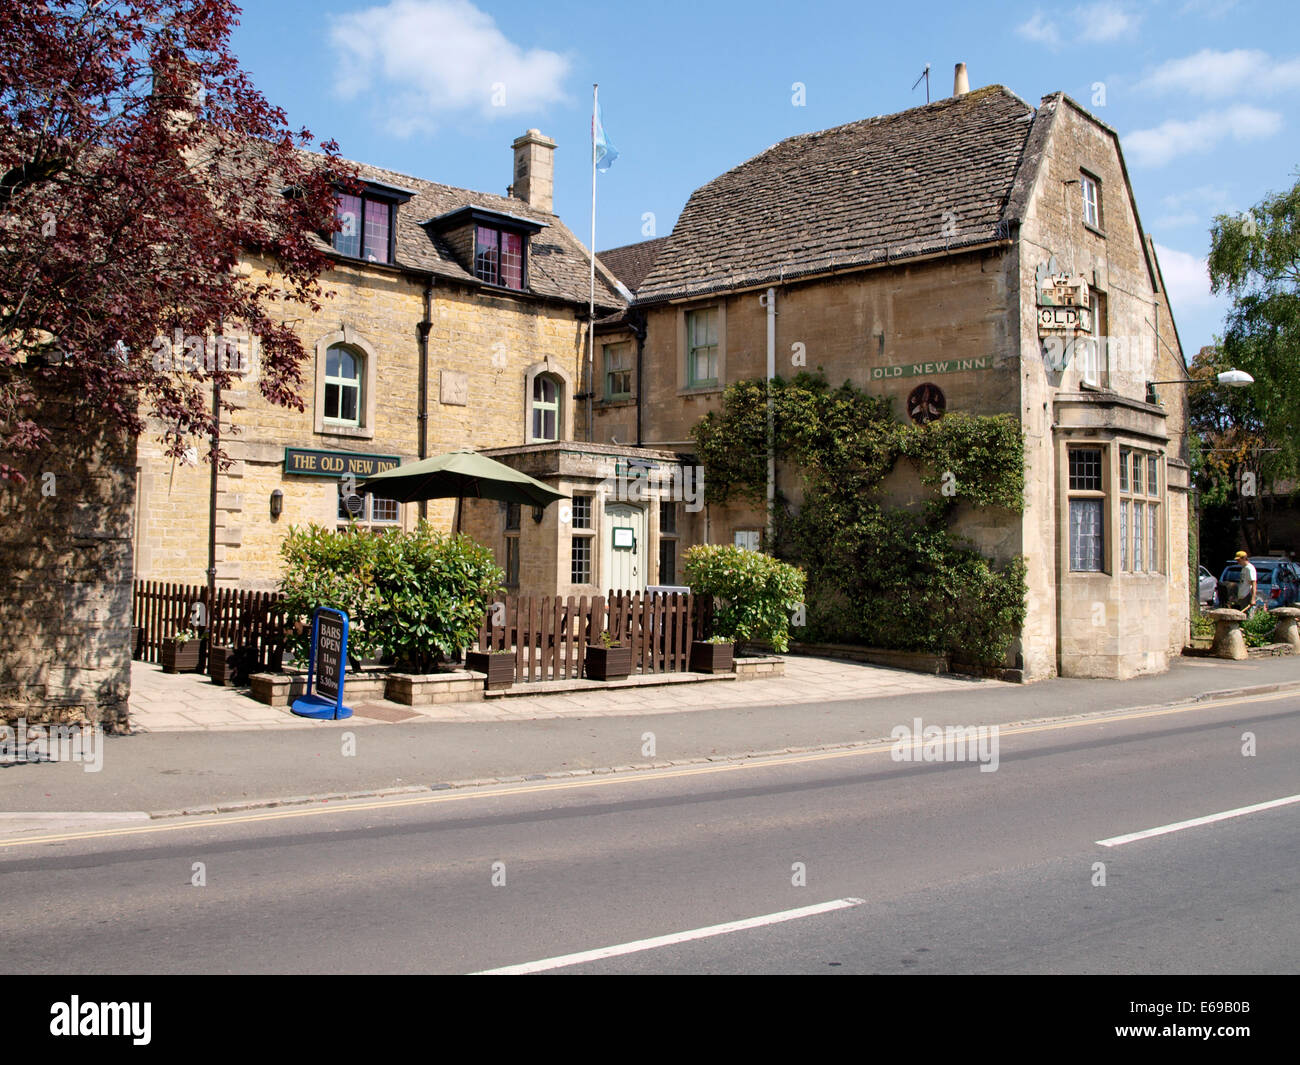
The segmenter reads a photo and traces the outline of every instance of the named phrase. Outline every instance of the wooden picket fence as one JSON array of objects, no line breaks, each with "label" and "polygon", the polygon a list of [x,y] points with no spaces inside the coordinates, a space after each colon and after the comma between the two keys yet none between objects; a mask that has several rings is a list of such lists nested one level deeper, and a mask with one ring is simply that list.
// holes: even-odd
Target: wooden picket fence
[{"label": "wooden picket fence", "polygon": [[[633,673],[687,672],[692,640],[704,639],[712,632],[713,598],[680,593],[656,594],[615,590],[603,597],[506,597],[491,605],[479,629],[477,650],[514,650],[517,683],[582,678],[584,671],[586,646],[608,631],[614,641],[633,647]],[[209,611],[207,586],[140,580],[135,581],[132,616],[138,633],[134,657],[152,663],[160,662],[162,643],[191,626],[196,602],[212,620],[212,637],[215,646],[255,647],[258,668],[280,669],[283,657],[286,620],[280,593],[231,588],[217,589],[214,609]]]},{"label": "wooden picket fence", "polygon": [[479,632],[478,651],[514,650],[516,683],[582,678],[586,645],[599,642],[601,632],[608,631],[614,641],[633,646],[633,673],[683,672],[689,669],[691,640],[705,638],[712,626],[712,598],[686,594],[632,594],[619,590],[602,597],[507,597],[490,606]]},{"label": "wooden picket fence", "polygon": [[133,618],[137,633],[135,657],[148,662],[160,662],[162,643],[192,626],[195,603],[203,604],[202,616],[210,619],[213,646],[254,647],[258,667],[279,669],[283,656],[285,620],[280,593],[233,588],[217,588],[213,608],[209,610],[207,586],[135,580],[133,600]]}]

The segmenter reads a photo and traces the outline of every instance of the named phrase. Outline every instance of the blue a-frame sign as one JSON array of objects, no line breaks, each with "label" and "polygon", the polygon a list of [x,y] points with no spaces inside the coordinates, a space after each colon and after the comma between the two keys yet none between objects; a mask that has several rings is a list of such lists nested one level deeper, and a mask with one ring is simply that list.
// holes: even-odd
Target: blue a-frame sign
[{"label": "blue a-frame sign", "polygon": [[352,717],[353,710],[343,704],[344,679],[346,670],[349,623],[346,613],[330,608],[321,607],[314,612],[308,678],[306,694],[293,702],[291,709],[294,714],[308,718],[337,720]]}]

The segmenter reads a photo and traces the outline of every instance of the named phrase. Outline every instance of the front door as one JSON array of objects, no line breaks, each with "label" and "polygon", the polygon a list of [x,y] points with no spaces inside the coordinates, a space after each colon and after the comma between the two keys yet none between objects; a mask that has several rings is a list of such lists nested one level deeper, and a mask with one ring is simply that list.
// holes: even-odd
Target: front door
[{"label": "front door", "polygon": [[603,535],[603,589],[608,590],[625,590],[633,592],[642,590],[646,587],[645,550],[645,512],[640,508],[624,503],[607,503],[605,509],[605,517]]}]

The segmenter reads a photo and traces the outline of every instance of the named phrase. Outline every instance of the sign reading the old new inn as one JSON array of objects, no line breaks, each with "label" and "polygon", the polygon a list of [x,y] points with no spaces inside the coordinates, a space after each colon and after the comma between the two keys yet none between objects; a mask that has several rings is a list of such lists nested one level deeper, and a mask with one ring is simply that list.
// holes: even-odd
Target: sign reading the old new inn
[{"label": "sign reading the old new inn", "polygon": [[350,474],[359,480],[400,466],[400,456],[365,454],[340,451],[327,451],[311,449],[285,448],[284,469],[286,474],[339,478]]}]

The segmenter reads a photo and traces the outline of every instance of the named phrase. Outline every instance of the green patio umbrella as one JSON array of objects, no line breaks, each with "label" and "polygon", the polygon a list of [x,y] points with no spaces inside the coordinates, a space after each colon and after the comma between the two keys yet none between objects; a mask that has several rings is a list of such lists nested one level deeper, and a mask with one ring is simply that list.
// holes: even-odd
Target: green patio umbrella
[{"label": "green patio umbrella", "polygon": [[460,530],[462,502],[465,497],[498,500],[527,506],[544,507],[557,500],[569,497],[543,483],[504,464],[468,449],[462,449],[391,469],[368,478],[357,485],[357,492],[371,493],[402,502],[409,502],[439,498],[457,498],[456,531]]}]

